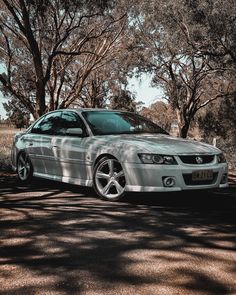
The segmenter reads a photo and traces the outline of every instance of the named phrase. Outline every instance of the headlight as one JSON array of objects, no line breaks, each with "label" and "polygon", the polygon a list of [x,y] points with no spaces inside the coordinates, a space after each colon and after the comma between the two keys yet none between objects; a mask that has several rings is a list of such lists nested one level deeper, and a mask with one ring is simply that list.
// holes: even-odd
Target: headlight
[{"label": "headlight", "polygon": [[141,153],[143,154],[138,154],[139,157],[142,163],[147,164],[156,164],[177,165],[177,163],[174,157],[172,156],[165,155],[153,154]]},{"label": "headlight", "polygon": [[225,163],[226,161],[225,157],[223,153],[222,153],[218,155],[217,156],[217,162],[220,163]]}]

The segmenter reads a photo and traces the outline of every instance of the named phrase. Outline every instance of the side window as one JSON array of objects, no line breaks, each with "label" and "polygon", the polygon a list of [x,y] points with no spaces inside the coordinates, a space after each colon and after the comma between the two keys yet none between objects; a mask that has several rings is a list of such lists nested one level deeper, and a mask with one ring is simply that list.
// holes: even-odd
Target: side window
[{"label": "side window", "polygon": [[31,128],[31,133],[41,133],[41,128],[40,127],[42,123],[45,118],[45,115],[44,117],[37,121],[36,124],[35,123],[32,129]]},{"label": "side window", "polygon": [[62,127],[61,125],[62,121],[61,114],[63,112],[56,112],[47,115],[36,123],[30,132],[35,133],[51,135],[56,135],[61,134]]},{"label": "side window", "polygon": [[82,136],[86,136],[87,135],[86,128],[82,120],[79,116],[79,115],[74,112],[73,112],[67,111],[69,112],[63,112],[62,117],[62,124],[63,128],[65,131],[65,133],[67,129],[80,128],[84,131],[83,132]]}]

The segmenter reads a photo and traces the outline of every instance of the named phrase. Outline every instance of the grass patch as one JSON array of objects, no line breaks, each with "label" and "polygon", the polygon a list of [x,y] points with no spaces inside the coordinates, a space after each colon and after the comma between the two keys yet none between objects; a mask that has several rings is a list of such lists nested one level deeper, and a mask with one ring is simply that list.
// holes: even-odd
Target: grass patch
[{"label": "grass patch", "polygon": [[11,151],[13,139],[15,134],[21,131],[19,129],[11,128],[5,128],[1,127],[0,130],[0,171],[9,172],[13,171],[12,170],[11,163]]}]

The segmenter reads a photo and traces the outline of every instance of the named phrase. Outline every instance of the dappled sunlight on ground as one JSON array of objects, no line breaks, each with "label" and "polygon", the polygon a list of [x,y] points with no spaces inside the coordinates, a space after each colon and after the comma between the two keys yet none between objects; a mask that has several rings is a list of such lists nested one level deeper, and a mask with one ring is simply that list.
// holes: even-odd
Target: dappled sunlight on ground
[{"label": "dappled sunlight on ground", "polygon": [[236,288],[236,244],[235,233],[236,185],[234,184],[227,190],[211,192],[193,192],[166,194],[129,194],[127,198],[117,203],[106,202],[96,198],[92,190],[59,183],[36,179],[28,186],[18,185],[14,174],[0,181],[0,234],[1,238],[0,251],[0,294],[169,294],[236,294]]}]

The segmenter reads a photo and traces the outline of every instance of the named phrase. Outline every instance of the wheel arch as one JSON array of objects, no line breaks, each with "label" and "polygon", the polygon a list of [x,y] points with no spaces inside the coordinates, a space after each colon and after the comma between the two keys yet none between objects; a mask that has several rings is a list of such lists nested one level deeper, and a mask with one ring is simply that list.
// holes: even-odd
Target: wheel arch
[{"label": "wheel arch", "polygon": [[118,162],[119,160],[114,155],[107,153],[102,153],[104,154],[100,154],[95,160],[93,164],[93,171],[95,167],[99,160],[100,160],[105,157],[116,159]]}]

